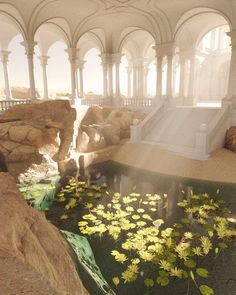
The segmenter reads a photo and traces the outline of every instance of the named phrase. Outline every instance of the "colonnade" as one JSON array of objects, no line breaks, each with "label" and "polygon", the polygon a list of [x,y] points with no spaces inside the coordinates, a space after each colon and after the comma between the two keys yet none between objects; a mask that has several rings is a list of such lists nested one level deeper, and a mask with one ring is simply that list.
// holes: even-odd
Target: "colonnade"
[{"label": "colonnade", "polygon": [[[173,89],[175,78],[175,72],[173,68],[174,47],[174,43],[156,44],[153,48],[155,50],[157,79],[156,80],[156,95],[157,99],[173,99]],[[197,61],[196,57],[198,53],[195,48],[180,48],[179,54],[180,80],[178,96],[182,100],[182,104],[188,104],[192,105],[194,102],[195,91],[194,83],[196,76],[196,71]],[[121,96],[120,89],[120,67],[122,56],[120,51],[115,53],[101,53],[101,64],[103,71],[103,96],[112,98],[115,105]],[[127,74],[127,93],[129,98],[133,97],[134,99],[147,97],[147,84],[150,61],[146,58],[138,57],[128,61]],[[67,52],[71,70],[71,98],[84,97],[83,76],[83,72],[85,61],[80,59],[79,48],[69,48],[65,51]],[[227,34],[231,37],[231,62],[227,96],[228,100],[232,100],[236,95],[236,31],[234,30]],[[24,47],[28,62],[28,66],[30,90],[30,99],[36,99],[34,68],[34,58],[36,42],[31,40],[26,40],[21,43]],[[5,86],[6,99],[12,99],[8,68],[8,63],[10,52],[3,49],[0,53],[0,57],[3,67]],[[49,56],[39,56],[42,68],[44,91],[44,99],[48,98],[47,68]],[[164,61],[167,67],[167,80],[163,90],[163,71]],[[162,95],[165,91],[165,96]]]}]

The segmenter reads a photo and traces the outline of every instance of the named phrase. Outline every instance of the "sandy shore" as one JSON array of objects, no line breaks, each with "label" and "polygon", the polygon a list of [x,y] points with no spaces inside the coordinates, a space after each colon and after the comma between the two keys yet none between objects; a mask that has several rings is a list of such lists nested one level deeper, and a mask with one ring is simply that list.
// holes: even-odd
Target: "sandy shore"
[{"label": "sandy shore", "polygon": [[236,154],[226,149],[219,149],[213,152],[208,160],[204,161],[194,160],[185,158],[160,148],[156,145],[145,144],[141,143],[137,144],[125,143],[113,157],[113,161],[123,164],[142,169],[167,175],[172,175],[187,178],[217,182],[236,184]]}]

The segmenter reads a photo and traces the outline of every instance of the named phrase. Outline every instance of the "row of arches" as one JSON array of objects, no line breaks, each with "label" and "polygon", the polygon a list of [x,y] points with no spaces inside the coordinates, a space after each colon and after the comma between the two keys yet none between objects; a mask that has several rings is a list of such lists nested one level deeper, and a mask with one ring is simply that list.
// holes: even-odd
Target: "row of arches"
[{"label": "row of arches", "polygon": [[[188,99],[200,101],[218,101],[226,95],[230,60],[230,41],[226,34],[230,29],[230,23],[221,15],[213,11],[210,11],[183,18],[179,22],[174,34],[175,42],[167,43],[171,49],[171,77],[168,76],[168,68],[170,64],[169,53],[170,49],[165,50],[159,49],[160,45],[150,32],[139,27],[127,27],[121,31],[118,40],[105,41],[113,38],[102,29],[98,28],[89,30],[80,37],[76,44],[78,50],[76,54],[75,71],[77,75],[74,87],[81,97],[92,95],[109,96],[119,95],[130,97],[152,97],[169,95],[167,87],[168,82],[171,78],[171,95],[179,99],[179,103],[188,103]],[[45,96],[45,82],[42,78],[43,72],[47,65],[47,80],[49,89],[46,96],[65,95],[71,93],[71,65],[68,61],[68,55],[66,51],[70,45],[67,33],[60,20],[50,20],[39,27],[36,32],[34,40],[37,44],[34,49],[34,67],[36,87],[39,91],[40,96]],[[24,53],[24,49],[21,44],[24,40],[24,36],[14,22],[11,17],[1,13],[0,18],[0,23],[5,33],[1,35],[0,45],[3,53],[11,52],[8,58],[9,79],[12,86],[26,86],[28,71],[27,59]],[[162,77],[158,81],[158,67]],[[120,53],[120,58],[112,58]],[[161,63],[156,60],[161,55]],[[1,86],[4,86],[3,79],[1,79]],[[107,65],[111,63],[111,70]],[[110,55],[112,60],[108,61]]]}]

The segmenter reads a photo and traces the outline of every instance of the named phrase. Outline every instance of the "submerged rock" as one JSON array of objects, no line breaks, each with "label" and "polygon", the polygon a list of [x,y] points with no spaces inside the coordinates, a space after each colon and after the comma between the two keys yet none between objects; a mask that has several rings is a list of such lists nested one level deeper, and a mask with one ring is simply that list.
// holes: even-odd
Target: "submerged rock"
[{"label": "submerged rock", "polygon": [[0,294],[9,295],[17,294],[68,295],[87,295],[88,293],[84,287],[78,275],[75,262],[76,258],[69,245],[64,239],[58,229],[48,222],[43,214],[28,206],[16,186],[14,179],[7,173],[0,173],[1,192],[0,193],[0,226],[1,230],[0,239]]}]

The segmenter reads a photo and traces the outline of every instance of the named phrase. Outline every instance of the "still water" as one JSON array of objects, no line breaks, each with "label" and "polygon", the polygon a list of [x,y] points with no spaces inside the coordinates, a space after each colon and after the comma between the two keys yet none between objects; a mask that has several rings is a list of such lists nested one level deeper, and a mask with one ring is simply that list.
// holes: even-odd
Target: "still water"
[{"label": "still water", "polygon": [[[234,216],[236,216],[236,186],[204,182],[199,182],[187,179],[183,179],[154,174],[145,171],[132,168],[111,163],[105,165],[95,166],[86,171],[81,171],[80,179],[88,181],[91,184],[99,185],[103,183],[107,183],[110,192],[119,192],[123,197],[135,191],[141,195],[152,194],[167,195],[168,202],[164,206],[160,206],[155,214],[160,218],[165,220],[165,226],[171,226],[174,222],[178,222],[182,215],[182,209],[177,206],[177,203],[183,200],[183,195],[188,195],[192,191],[196,194],[207,193],[212,197],[220,198],[226,201],[226,206],[230,208]],[[153,292],[148,292],[141,281],[134,284],[119,284],[116,288],[112,281],[113,276],[119,274],[124,270],[118,263],[114,262],[114,258],[110,255],[111,251],[117,248],[117,244],[112,240],[108,238],[89,238],[89,242],[94,253],[96,261],[104,277],[117,295],[143,295],[147,294],[160,295],[196,295],[200,294],[191,281],[189,288],[182,280],[176,279],[174,283],[166,287],[160,287]],[[209,271],[211,275],[207,279],[207,285],[211,286],[214,290],[216,295],[236,295],[236,250],[235,246],[226,251],[215,259],[214,255],[210,256],[204,261],[204,265]],[[59,228],[79,234],[78,221],[82,221],[82,216],[87,213],[84,208],[79,206],[71,210],[69,220],[61,220],[60,217],[64,212],[64,206],[55,202],[46,217]],[[84,284],[90,291],[91,295],[99,295],[99,292],[90,288],[90,281],[85,278]],[[98,204],[104,204],[104,198],[94,201]]]}]

